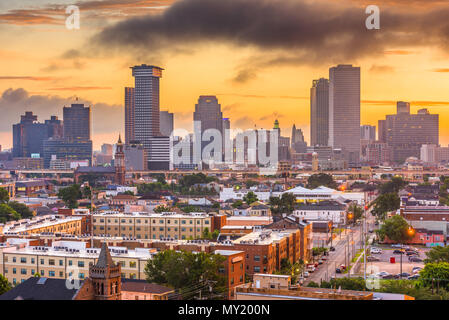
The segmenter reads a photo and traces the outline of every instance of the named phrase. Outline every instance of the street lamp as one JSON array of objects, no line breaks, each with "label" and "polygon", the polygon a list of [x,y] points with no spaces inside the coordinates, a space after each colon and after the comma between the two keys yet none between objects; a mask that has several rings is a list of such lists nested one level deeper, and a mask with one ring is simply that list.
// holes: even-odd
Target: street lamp
[{"label": "street lamp", "polygon": [[[410,238],[411,240],[415,234],[415,230],[412,226],[409,226],[408,230],[407,228],[407,234]],[[401,247],[400,264],[400,279],[402,279],[402,258],[403,254],[402,249],[402,245],[401,243]]]}]

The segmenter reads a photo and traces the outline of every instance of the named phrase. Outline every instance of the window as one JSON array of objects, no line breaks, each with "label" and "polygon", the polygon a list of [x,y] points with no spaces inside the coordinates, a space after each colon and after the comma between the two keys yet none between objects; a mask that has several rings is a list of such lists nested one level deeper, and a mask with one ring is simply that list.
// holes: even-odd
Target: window
[{"label": "window", "polygon": [[44,263],[44,259],[40,259],[40,264],[43,265]]},{"label": "window", "polygon": [[136,262],[134,261],[130,261],[130,263],[129,263],[131,268],[135,268],[136,266]]},{"label": "window", "polygon": [[44,276],[45,273],[44,270],[41,270],[40,272],[41,276]]},{"label": "window", "polygon": [[21,269],[21,273],[22,275],[26,275],[27,274],[27,270],[25,269]]},{"label": "window", "polygon": [[78,261],[78,267],[84,267],[85,263],[84,265],[84,261]]},{"label": "window", "polygon": [[63,260],[59,260],[59,266],[63,266]]},{"label": "window", "polygon": [[13,268],[13,274],[16,274],[16,268]]},{"label": "window", "polygon": [[258,266],[254,266],[254,272],[260,272],[260,267]]},{"label": "window", "polygon": [[16,260],[16,257],[13,257],[13,261],[15,264]]},{"label": "window", "polygon": [[206,219],[205,224],[209,224],[209,221],[207,220]]},{"label": "window", "polygon": [[59,277],[63,278],[64,276],[63,275],[63,271],[60,271],[59,273]]},{"label": "window", "polygon": [[26,263],[26,257],[21,257],[20,261],[21,260],[20,262],[22,263]]},{"label": "window", "polygon": [[84,279],[85,276],[84,273],[79,273],[79,279]]},{"label": "window", "polygon": [[69,266],[72,266],[72,262],[73,264],[72,260],[67,261],[69,262]]},{"label": "window", "polygon": [[55,271],[50,271],[48,272],[49,276],[50,277],[55,277]]},{"label": "window", "polygon": [[54,266],[55,264],[55,260],[53,259],[49,259],[49,265]]},{"label": "window", "polygon": [[254,257],[254,261],[258,261],[256,262],[260,261],[260,256],[259,255],[255,255]]},{"label": "window", "polygon": [[186,221],[184,220],[181,221],[182,224],[186,224]]},{"label": "window", "polygon": [[35,270],[33,269],[31,269],[31,275],[35,275]]}]

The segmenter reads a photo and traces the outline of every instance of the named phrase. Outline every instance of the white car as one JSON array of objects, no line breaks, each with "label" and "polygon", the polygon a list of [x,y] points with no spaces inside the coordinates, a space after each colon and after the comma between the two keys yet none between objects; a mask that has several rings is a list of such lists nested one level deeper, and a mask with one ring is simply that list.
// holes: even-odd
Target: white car
[{"label": "white car", "polygon": [[304,274],[304,278],[308,278],[309,276],[309,272],[305,271]]},{"label": "white car", "polygon": [[371,248],[370,251],[371,254],[382,254],[382,250],[378,248]]}]

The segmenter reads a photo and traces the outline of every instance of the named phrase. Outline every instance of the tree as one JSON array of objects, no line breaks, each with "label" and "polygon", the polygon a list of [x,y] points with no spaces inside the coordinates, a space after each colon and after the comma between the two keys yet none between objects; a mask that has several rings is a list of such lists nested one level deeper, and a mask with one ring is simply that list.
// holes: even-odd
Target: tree
[{"label": "tree", "polygon": [[2,203],[4,204],[8,202],[9,200],[9,195],[8,191],[4,188],[0,187],[0,204]]},{"label": "tree", "polygon": [[259,182],[252,180],[248,180],[245,182],[246,188],[250,189],[248,188],[250,188],[254,186],[256,186],[260,183]]},{"label": "tree", "polygon": [[282,258],[280,264],[280,270],[274,274],[289,275],[291,276],[291,281],[294,285],[297,281],[298,276],[302,273],[302,272],[304,268],[304,264],[302,260],[292,264],[289,259],[285,258]]},{"label": "tree", "polygon": [[0,274],[0,295],[4,294],[12,288],[11,284],[8,282],[7,278]]},{"label": "tree", "polygon": [[172,211],[170,207],[162,205],[160,205],[156,207],[152,210],[156,213],[169,212],[171,212]]},{"label": "tree", "polygon": [[272,213],[275,214],[284,214],[282,213],[290,214],[293,212],[295,204],[296,204],[296,198],[294,194],[290,193],[283,193],[281,197],[270,197],[269,201],[271,208]]},{"label": "tree", "polygon": [[[226,258],[222,256],[204,252],[194,253],[182,251],[166,250],[159,253],[147,262],[144,271],[148,282],[160,284],[169,286],[177,290],[181,293],[183,299],[191,299],[201,291],[202,297],[222,295],[226,294],[226,280],[220,271]],[[211,293],[208,286],[213,288]]]},{"label": "tree", "polygon": [[243,206],[243,201],[239,200],[235,201],[232,205],[233,208],[237,208],[241,206],[242,204]]},{"label": "tree", "polygon": [[20,220],[21,218],[20,213],[19,215],[16,211],[6,204],[0,204],[0,223],[5,223],[12,220]]},{"label": "tree", "polygon": [[92,190],[91,187],[87,186],[85,187],[81,190],[82,196],[82,198],[86,199],[90,199],[92,194]]},{"label": "tree", "polygon": [[348,222],[353,223],[354,223],[359,220],[363,217],[363,209],[359,206],[356,204],[354,203],[350,205],[348,209],[348,212],[351,212],[353,216],[351,220]]},{"label": "tree", "polygon": [[366,290],[366,286],[365,281],[363,278],[348,278],[345,277],[341,278],[333,278],[329,281],[322,281],[320,287],[323,288],[340,288],[340,286],[342,290],[352,290],[361,291]]},{"label": "tree", "polygon": [[386,193],[388,194],[383,194],[378,197],[374,202],[374,206],[372,210],[372,214],[383,220],[388,212],[395,211],[400,208],[400,199],[397,193]]},{"label": "tree", "polygon": [[439,246],[437,247],[433,247],[430,251],[426,253],[427,257],[428,258],[423,261],[426,263],[431,263],[448,262],[449,264],[449,246],[441,247],[443,246]]},{"label": "tree", "polygon": [[388,219],[382,224],[381,228],[377,231],[382,242],[385,239],[385,235],[389,239],[398,243],[403,243],[412,238],[413,236],[409,234],[408,229],[409,231],[409,226],[406,220],[402,216],[398,215],[394,215],[394,216]]},{"label": "tree", "polygon": [[19,214],[22,219],[32,218],[33,217],[33,213],[26,205],[15,201],[12,201],[8,203],[9,208],[10,207]]},{"label": "tree", "polygon": [[449,289],[449,262],[440,262],[438,263],[427,263],[424,268],[420,272],[420,276],[419,280],[424,286],[428,287],[437,288],[437,294],[440,288],[445,289]]},{"label": "tree", "polygon": [[327,174],[323,173],[318,173],[320,174],[315,174],[311,175],[308,179],[307,188],[311,188],[312,189],[316,188],[320,186],[325,186],[330,188],[335,189],[338,187],[336,182],[333,179],[332,175]]},{"label": "tree", "polygon": [[397,193],[402,188],[407,185],[407,182],[405,181],[400,177],[394,176],[396,177],[392,177],[391,181],[389,181],[380,185],[379,186],[379,190],[381,194],[393,193]]},{"label": "tree", "polygon": [[76,184],[74,184],[70,186],[65,188],[60,189],[58,193],[58,197],[63,200],[67,207],[71,209],[77,208],[78,206],[78,199],[81,199],[82,195],[82,193],[80,189],[80,185]]},{"label": "tree", "polygon": [[258,201],[258,198],[254,192],[251,191],[249,192],[243,197],[243,201],[244,201],[249,205],[250,205],[255,202]]}]

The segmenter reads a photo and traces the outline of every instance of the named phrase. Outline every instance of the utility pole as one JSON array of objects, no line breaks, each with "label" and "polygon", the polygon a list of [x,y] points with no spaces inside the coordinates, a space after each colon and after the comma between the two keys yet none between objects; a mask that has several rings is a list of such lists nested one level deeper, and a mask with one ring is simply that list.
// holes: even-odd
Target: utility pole
[{"label": "utility pole", "polygon": [[362,232],[363,250],[364,270],[364,279],[366,285],[366,264],[367,260],[366,253],[366,234],[365,236],[366,228],[366,215],[367,207],[366,192],[364,192],[364,201],[363,205],[364,205],[363,211],[364,209],[364,214],[362,228]]}]

